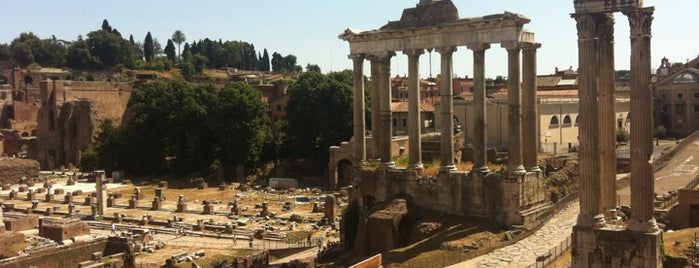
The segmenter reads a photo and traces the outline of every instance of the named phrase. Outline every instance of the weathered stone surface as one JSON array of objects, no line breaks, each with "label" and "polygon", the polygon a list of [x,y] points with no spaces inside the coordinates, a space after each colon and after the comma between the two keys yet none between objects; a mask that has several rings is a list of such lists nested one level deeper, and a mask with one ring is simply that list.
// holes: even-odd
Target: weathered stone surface
[{"label": "weathered stone surface", "polygon": [[40,169],[39,164],[36,160],[30,159],[12,158],[8,158],[4,157],[0,159],[0,183],[7,184],[15,184],[20,182],[20,178],[23,177],[31,178],[39,176],[39,171]]},{"label": "weathered stone surface", "polygon": [[377,209],[372,212],[367,219],[360,220],[360,225],[355,242],[355,251],[361,254],[368,255],[389,251],[400,246],[400,237],[399,226],[402,220],[408,213],[408,205],[406,200],[402,199],[394,199],[384,206]]}]

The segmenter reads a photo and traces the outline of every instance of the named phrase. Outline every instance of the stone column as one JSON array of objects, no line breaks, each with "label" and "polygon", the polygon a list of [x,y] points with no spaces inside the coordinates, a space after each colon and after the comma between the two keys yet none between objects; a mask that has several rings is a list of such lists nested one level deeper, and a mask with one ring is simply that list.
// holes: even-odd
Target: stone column
[{"label": "stone column", "polygon": [[97,205],[96,210],[98,216],[103,217],[106,206],[106,197],[107,197],[106,193],[107,186],[103,184],[106,182],[105,175],[105,171],[101,170],[93,172],[96,180],[96,201]]},{"label": "stone column", "polygon": [[441,161],[440,172],[448,172],[456,169],[454,162],[454,150],[453,139],[454,135],[453,116],[453,86],[452,82],[453,68],[452,54],[456,51],[456,47],[442,47],[435,50],[441,54],[440,97],[441,121]]},{"label": "stone column", "polygon": [[580,184],[580,210],[577,221],[577,226],[601,228],[605,225],[600,203],[601,189],[599,175],[599,165],[597,118],[597,83],[598,53],[596,28],[598,15],[592,14],[574,14],[573,18],[577,20],[579,61],[579,120],[579,134]]},{"label": "stone column", "polygon": [[617,204],[616,183],[616,131],[615,98],[614,93],[615,89],[614,38],[614,18],[612,13],[599,14],[596,31],[598,36],[599,52],[598,76],[599,81],[598,92],[598,116],[596,128],[598,132],[599,146],[600,171],[599,175],[601,192],[600,201],[602,211],[608,220],[616,220],[616,216],[615,209]]},{"label": "stone column", "polygon": [[523,165],[529,171],[536,172],[540,171],[537,160],[539,143],[539,119],[537,111],[537,50],[542,45],[538,43],[528,43],[522,45],[523,51],[522,76],[523,76],[522,112],[522,120],[526,123],[522,124],[523,156]]},{"label": "stone column", "polygon": [[487,142],[486,113],[486,98],[485,75],[485,50],[490,49],[490,44],[484,43],[479,43],[470,45],[467,47],[473,51],[474,63],[474,90],[473,94],[474,98],[473,103],[473,118],[474,126],[473,133],[474,137],[473,141],[473,170],[483,173],[488,173],[486,150]]},{"label": "stone column", "polygon": [[371,118],[372,154],[372,158],[379,158],[380,136],[381,131],[380,126],[380,100],[379,81],[381,80],[379,77],[379,66],[378,57],[369,54],[368,58],[370,62],[371,81],[372,87],[371,98]]},{"label": "stone column", "polygon": [[420,105],[419,100],[420,96],[419,61],[420,56],[424,53],[424,49],[416,49],[403,52],[408,56],[409,81],[408,88],[409,105],[408,118],[409,150],[409,165],[408,169],[419,170],[423,169],[421,154],[421,128],[422,126],[420,112]]},{"label": "stone column", "polygon": [[380,140],[378,149],[382,167],[389,168],[395,167],[395,164],[392,159],[391,147],[392,143],[392,123],[391,100],[390,64],[390,58],[396,54],[393,52],[387,52],[377,55],[378,69],[378,87],[380,102],[380,123],[379,127],[381,130]]},{"label": "stone column", "polygon": [[1,199],[0,201],[0,234],[4,232],[5,232],[5,228],[6,228],[4,224],[3,211],[3,204]]},{"label": "stone column", "polygon": [[353,54],[349,56],[353,61],[353,113],[354,139],[353,150],[355,165],[364,165],[366,161],[366,150],[365,107],[364,84],[364,77],[363,70],[364,56],[362,55]]},{"label": "stone column", "polygon": [[652,93],[650,89],[651,27],[654,8],[646,8],[631,10],[623,13],[629,18],[631,33],[631,105],[630,111],[634,119],[631,125],[631,209],[631,217],[628,222],[628,230],[647,233],[656,232],[658,228],[653,215],[654,209],[654,173],[650,159],[653,150]]},{"label": "stone column", "polygon": [[516,41],[502,42],[502,47],[508,51],[508,133],[508,150],[509,154],[508,161],[508,177],[515,177],[527,174],[522,161],[522,113],[521,109],[522,97],[520,81],[520,60],[521,44]]}]

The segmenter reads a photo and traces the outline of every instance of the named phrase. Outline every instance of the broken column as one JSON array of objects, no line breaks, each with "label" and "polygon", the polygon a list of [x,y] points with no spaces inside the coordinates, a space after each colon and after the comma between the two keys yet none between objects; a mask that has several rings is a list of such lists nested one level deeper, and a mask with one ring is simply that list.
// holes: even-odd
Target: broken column
[{"label": "broken column", "polygon": [[96,192],[95,199],[97,207],[97,216],[103,216],[106,208],[106,201],[107,195],[106,190],[107,188],[105,176],[105,170],[99,170],[94,172],[96,183]]},{"label": "broken column", "polygon": [[33,189],[29,189],[27,193],[26,201],[30,201],[34,200],[35,193]]},{"label": "broken column", "polygon": [[334,196],[332,195],[327,195],[325,201],[324,214],[327,219],[328,219],[328,223],[333,223],[336,217],[335,206],[336,200]]},{"label": "broken column", "polygon": [[129,204],[127,208],[129,209],[133,209],[137,208],[138,204],[138,200],[136,195],[132,195],[131,199],[129,200]]},{"label": "broken column", "polygon": [[162,200],[166,200],[166,199],[163,192],[163,188],[156,188],[155,191],[155,197],[159,198],[162,202]]},{"label": "broken column", "polygon": [[185,202],[185,198],[184,195],[180,195],[177,204],[177,208],[176,212],[180,212],[181,213],[186,212],[187,207]]},{"label": "broken column", "polygon": [[139,187],[135,187],[133,191],[133,196],[137,199],[135,200],[139,200],[142,199],[142,195],[141,191]]},{"label": "broken column", "polygon": [[160,210],[162,206],[162,201],[159,197],[155,197],[153,201],[152,202],[152,210]]},{"label": "broken column", "polygon": [[69,204],[73,202],[73,198],[74,198],[72,194],[72,192],[66,192],[64,199],[64,204]]},{"label": "broken column", "polygon": [[214,210],[214,205],[209,201],[205,200],[204,203],[203,210],[203,214],[205,214],[209,215],[214,214],[215,208]]}]

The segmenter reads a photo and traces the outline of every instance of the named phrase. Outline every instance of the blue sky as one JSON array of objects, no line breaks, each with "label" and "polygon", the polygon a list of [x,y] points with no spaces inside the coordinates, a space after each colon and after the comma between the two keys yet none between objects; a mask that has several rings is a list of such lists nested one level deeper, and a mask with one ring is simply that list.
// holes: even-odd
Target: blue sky
[{"label": "blue sky", "polygon": [[[143,40],[148,31],[164,45],[174,30],[182,30],[190,41],[206,38],[252,42],[260,52],[265,47],[270,52],[297,55],[299,65],[318,64],[324,72],[350,69],[352,64],[347,55],[349,51],[348,44],[336,37],[347,28],[366,30],[377,29],[390,20],[398,20],[404,8],[415,6],[418,0],[302,0],[298,1],[284,0],[249,1],[229,0],[188,1],[174,0],[167,1],[131,0],[109,1],[82,0],[60,1],[18,0],[0,0],[3,22],[0,28],[0,43],[9,43],[22,32],[32,31],[42,38],[49,38],[53,33],[58,39],[73,40],[78,36],[100,28],[102,20],[106,19],[126,37],[132,33],[136,40]],[[539,74],[551,74],[555,68],[577,68],[577,46],[575,22],[569,15],[573,10],[573,0],[498,0],[476,1],[454,0],[461,17],[475,17],[507,11],[523,14],[533,21],[525,27],[536,34],[537,41],[543,45],[539,52]],[[645,6],[656,6],[655,19],[653,24],[652,67],[657,67],[665,55],[673,62],[683,62],[699,55],[699,34],[692,19],[699,8],[699,0],[645,0]],[[629,69],[629,31],[627,18],[617,13],[616,20],[616,69]],[[495,44],[486,54],[486,76],[507,75],[506,51]],[[455,75],[472,77],[472,53],[461,46],[454,58]],[[393,58],[392,73],[402,75],[407,74],[407,57],[400,53]],[[421,59],[421,77],[429,76],[429,57],[426,53]],[[439,55],[432,54],[432,74],[439,74]]]}]

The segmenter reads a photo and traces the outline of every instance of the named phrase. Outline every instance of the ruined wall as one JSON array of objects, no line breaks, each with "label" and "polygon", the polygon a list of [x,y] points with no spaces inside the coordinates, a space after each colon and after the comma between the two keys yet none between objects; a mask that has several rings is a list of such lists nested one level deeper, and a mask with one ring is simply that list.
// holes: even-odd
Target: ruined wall
[{"label": "ruined wall", "polygon": [[0,183],[14,184],[19,183],[21,177],[33,178],[39,176],[39,163],[35,160],[31,159],[9,158],[4,157],[0,159]]},{"label": "ruined wall", "polygon": [[678,205],[672,208],[671,213],[671,222],[673,227],[679,229],[683,229],[698,226],[699,222],[692,222],[693,220],[696,221],[696,216],[692,217],[692,206],[696,207],[699,203],[699,191],[680,189],[677,194],[678,194]]},{"label": "ruined wall", "polygon": [[71,239],[78,236],[86,235],[90,235],[90,229],[86,222],[78,221],[61,221],[57,222],[45,222],[40,226],[39,231],[39,235],[46,238],[53,240],[59,243],[64,240]]},{"label": "ruined wall", "polygon": [[95,240],[85,243],[78,243],[63,247],[54,247],[31,252],[31,255],[25,255],[8,259],[0,260],[0,268],[9,267],[34,267],[51,268],[78,267],[78,263],[91,260],[93,252],[104,252],[108,245],[108,238],[96,238]]},{"label": "ruined wall", "polygon": [[12,232],[28,230],[38,227],[39,223],[39,216],[31,214],[4,213],[3,220],[5,224],[7,230]]},{"label": "ruined wall", "polygon": [[[453,215],[470,216],[484,219],[507,225],[522,225],[529,228],[539,223],[536,215],[550,206],[542,172],[531,172],[526,175],[512,179],[508,178],[502,173],[490,173],[486,175],[459,171],[439,174],[429,178],[421,178],[413,171],[402,169],[379,169],[375,171],[366,171],[362,173],[362,180],[357,190],[360,204],[368,204],[364,199],[374,198],[376,202],[382,202],[397,198],[407,197],[417,206],[423,208]],[[365,211],[372,208],[364,207]]]}]

